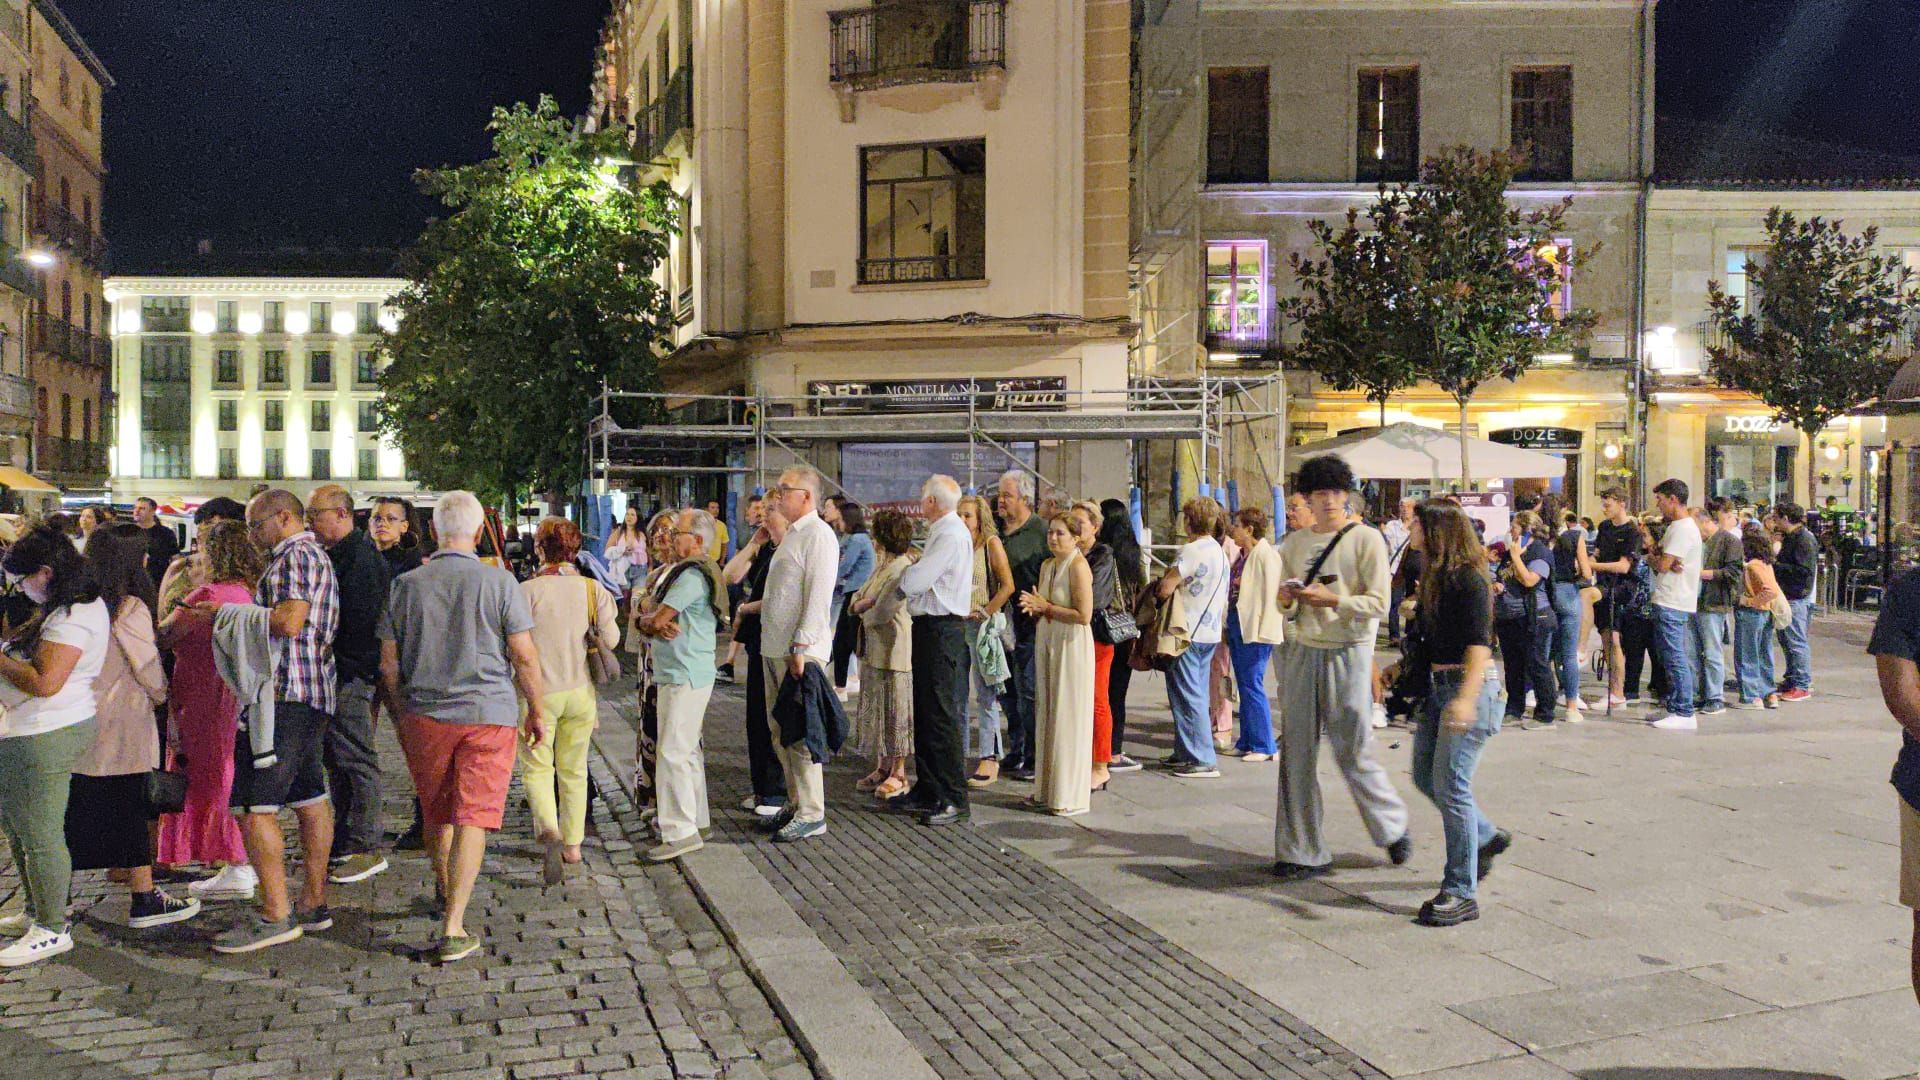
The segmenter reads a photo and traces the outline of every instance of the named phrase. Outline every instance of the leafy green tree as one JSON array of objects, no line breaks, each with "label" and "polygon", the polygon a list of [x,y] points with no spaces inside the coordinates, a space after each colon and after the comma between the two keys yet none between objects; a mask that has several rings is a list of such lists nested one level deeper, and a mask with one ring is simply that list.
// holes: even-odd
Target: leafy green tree
[{"label": "leafy green tree", "polygon": [[[1573,351],[1597,321],[1590,310],[1556,311],[1555,300],[1570,262],[1577,265],[1593,253],[1560,249],[1570,198],[1525,213],[1508,203],[1507,190],[1527,157],[1506,150],[1482,153],[1462,146],[1428,158],[1417,181],[1382,187],[1365,210],[1351,210],[1342,229],[1321,225],[1314,230],[1321,258],[1294,264],[1306,294],[1290,308],[1303,325],[1301,360],[1337,388],[1362,389],[1381,406],[1394,391],[1424,379],[1455,398],[1464,434],[1469,402],[1484,381],[1518,378],[1544,354]],[[1461,440],[1461,487],[1471,483],[1470,448]]]},{"label": "leafy green tree", "polygon": [[585,435],[603,385],[623,390],[656,390],[658,349],[673,329],[671,296],[656,278],[677,227],[677,199],[663,182],[637,190],[620,181],[618,163],[631,152],[612,134],[577,136],[550,97],[495,110],[490,125],[494,156],[477,164],[422,171],[416,179],[424,192],[440,199],[451,213],[430,223],[408,255],[410,283],[393,301],[401,320],[382,342],[392,361],[382,377],[381,429],[397,440],[414,472],[431,488],[467,487],[498,501],[528,490],[567,492],[583,478]]},{"label": "leafy green tree", "polygon": [[1769,243],[1747,269],[1748,296],[1729,295],[1718,281],[1709,282],[1710,323],[1717,332],[1707,349],[1711,374],[1725,385],[1753,394],[1773,410],[1775,419],[1807,435],[1810,451],[1806,457],[1808,499],[1814,495],[1817,464],[1810,448],[1831,420],[1882,394],[1905,358],[1906,317],[1920,299],[1914,290],[1912,273],[1897,254],[1876,254],[1877,229],[1870,226],[1854,237],[1843,231],[1841,222],[1815,217],[1802,220],[1776,206],[1764,217]]}]

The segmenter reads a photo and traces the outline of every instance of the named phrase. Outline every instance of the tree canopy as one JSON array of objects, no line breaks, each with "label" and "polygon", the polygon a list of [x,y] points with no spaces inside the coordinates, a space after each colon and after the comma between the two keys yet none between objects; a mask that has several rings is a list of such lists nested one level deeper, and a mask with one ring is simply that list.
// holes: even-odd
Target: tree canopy
[{"label": "tree canopy", "polygon": [[585,438],[603,383],[621,391],[657,388],[657,350],[673,329],[671,292],[656,279],[679,225],[678,200],[663,182],[637,190],[620,180],[620,164],[632,152],[612,133],[577,136],[549,97],[496,110],[489,125],[494,156],[476,164],[421,171],[416,178],[423,191],[440,199],[451,213],[430,223],[408,254],[409,284],[392,302],[401,320],[381,343],[392,361],[382,376],[381,430],[397,440],[413,471],[429,488],[465,487],[497,500],[528,490],[568,491],[582,479]]},{"label": "tree canopy", "polygon": [[[1804,220],[1775,206],[1765,215],[1768,245],[1747,263],[1747,295],[1730,295],[1717,280],[1709,283],[1709,316],[1717,334],[1707,347],[1710,371],[1723,384],[1753,394],[1773,410],[1775,419],[1815,439],[1830,422],[1852,408],[1882,395],[1906,356],[1907,317],[1917,301],[1911,273],[1897,253],[1876,254],[1877,229],[1869,226],[1856,236],[1847,235],[1841,223],[1816,216]],[[1808,496],[1813,497],[1816,466],[1812,453],[1807,454]]]}]

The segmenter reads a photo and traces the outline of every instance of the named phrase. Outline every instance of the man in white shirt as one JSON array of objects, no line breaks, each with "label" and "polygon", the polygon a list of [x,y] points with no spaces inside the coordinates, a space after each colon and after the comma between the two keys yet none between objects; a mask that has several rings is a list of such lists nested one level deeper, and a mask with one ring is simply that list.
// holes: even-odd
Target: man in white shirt
[{"label": "man in white shirt", "polygon": [[1410,528],[1416,504],[1410,497],[1399,500],[1396,516],[1388,520],[1381,528],[1389,556],[1390,600],[1387,618],[1389,641],[1399,642],[1401,636],[1400,608],[1405,597],[1405,590],[1399,572],[1410,537]]},{"label": "man in white shirt", "polygon": [[1695,713],[1696,674],[1690,641],[1692,620],[1697,609],[1704,554],[1703,538],[1688,506],[1689,489],[1684,481],[1672,477],[1654,488],[1655,505],[1667,523],[1659,553],[1652,557],[1655,580],[1653,598],[1655,630],[1654,645],[1667,673],[1667,713],[1651,721],[1656,729],[1671,731],[1693,731],[1698,728]]},{"label": "man in white shirt", "polygon": [[889,808],[920,812],[923,825],[942,826],[966,821],[970,816],[964,769],[964,725],[968,690],[967,619],[971,609],[973,550],[970,530],[955,512],[962,492],[954,478],[937,474],[923,485],[922,509],[931,526],[920,559],[902,574],[897,591],[912,617],[913,718],[916,782],[912,789],[889,800]]},{"label": "man in white shirt", "polygon": [[1301,468],[1295,487],[1304,494],[1313,519],[1307,527],[1288,532],[1280,547],[1283,580],[1278,593],[1282,610],[1293,616],[1276,678],[1281,693],[1280,756],[1274,873],[1285,880],[1301,880],[1329,873],[1332,859],[1322,834],[1322,804],[1317,769],[1321,732],[1325,733],[1373,842],[1387,851],[1393,865],[1403,865],[1412,854],[1407,807],[1371,750],[1373,655],[1377,627],[1389,604],[1388,553],[1381,534],[1348,516],[1348,498],[1355,485],[1351,466],[1335,455],[1310,458]]},{"label": "man in white shirt", "polygon": [[[761,612],[761,658],[769,700],[776,700],[784,678],[802,678],[808,663],[829,667],[834,630],[832,607],[839,562],[839,540],[818,512],[823,482],[818,472],[803,465],[784,471],[772,495],[790,525],[769,566]],[[758,824],[780,842],[793,842],[825,834],[826,830],[822,765],[814,760],[804,741],[787,747],[769,707],[769,725],[787,780],[789,802],[781,814]]]}]

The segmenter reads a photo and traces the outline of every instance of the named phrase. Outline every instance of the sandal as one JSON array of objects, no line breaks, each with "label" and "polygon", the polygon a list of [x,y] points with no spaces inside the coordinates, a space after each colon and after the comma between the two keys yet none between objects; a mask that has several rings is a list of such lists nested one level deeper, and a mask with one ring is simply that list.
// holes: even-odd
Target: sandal
[{"label": "sandal", "polygon": [[856,790],[860,792],[869,792],[873,791],[888,778],[888,773],[876,771],[862,778],[856,782]]},{"label": "sandal", "polygon": [[998,776],[976,772],[967,781],[968,787],[972,789],[983,789],[989,787],[997,782]]},{"label": "sandal", "polygon": [[874,788],[873,793],[876,799],[885,800],[904,793],[909,790],[909,786],[905,780],[888,777],[886,781]]}]

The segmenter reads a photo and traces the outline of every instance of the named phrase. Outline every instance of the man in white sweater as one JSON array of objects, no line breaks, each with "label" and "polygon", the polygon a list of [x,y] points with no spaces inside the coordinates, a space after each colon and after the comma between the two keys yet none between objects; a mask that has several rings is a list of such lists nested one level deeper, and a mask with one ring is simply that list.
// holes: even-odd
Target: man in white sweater
[{"label": "man in white sweater", "polygon": [[[823,482],[818,472],[802,465],[784,471],[773,494],[781,513],[791,523],[771,562],[761,603],[761,657],[769,702],[777,699],[783,679],[803,677],[807,663],[830,667],[833,636],[833,596],[839,561],[839,539],[819,514]],[[769,721],[776,750],[786,772],[789,802],[780,815],[761,824],[780,842],[795,842],[826,833],[823,773],[804,742],[786,746],[769,707]]]},{"label": "man in white sweater", "polygon": [[1374,843],[1386,849],[1394,865],[1404,864],[1412,853],[1407,808],[1371,749],[1372,678],[1375,635],[1389,604],[1389,557],[1382,534],[1348,515],[1347,501],[1355,483],[1350,465],[1334,455],[1309,459],[1301,468],[1296,489],[1305,496],[1313,519],[1308,527],[1289,531],[1280,547],[1283,580],[1278,599],[1293,621],[1280,652],[1280,767],[1274,873],[1286,880],[1301,880],[1329,873],[1332,857],[1322,838],[1322,799],[1316,773],[1320,734],[1323,728]]}]

